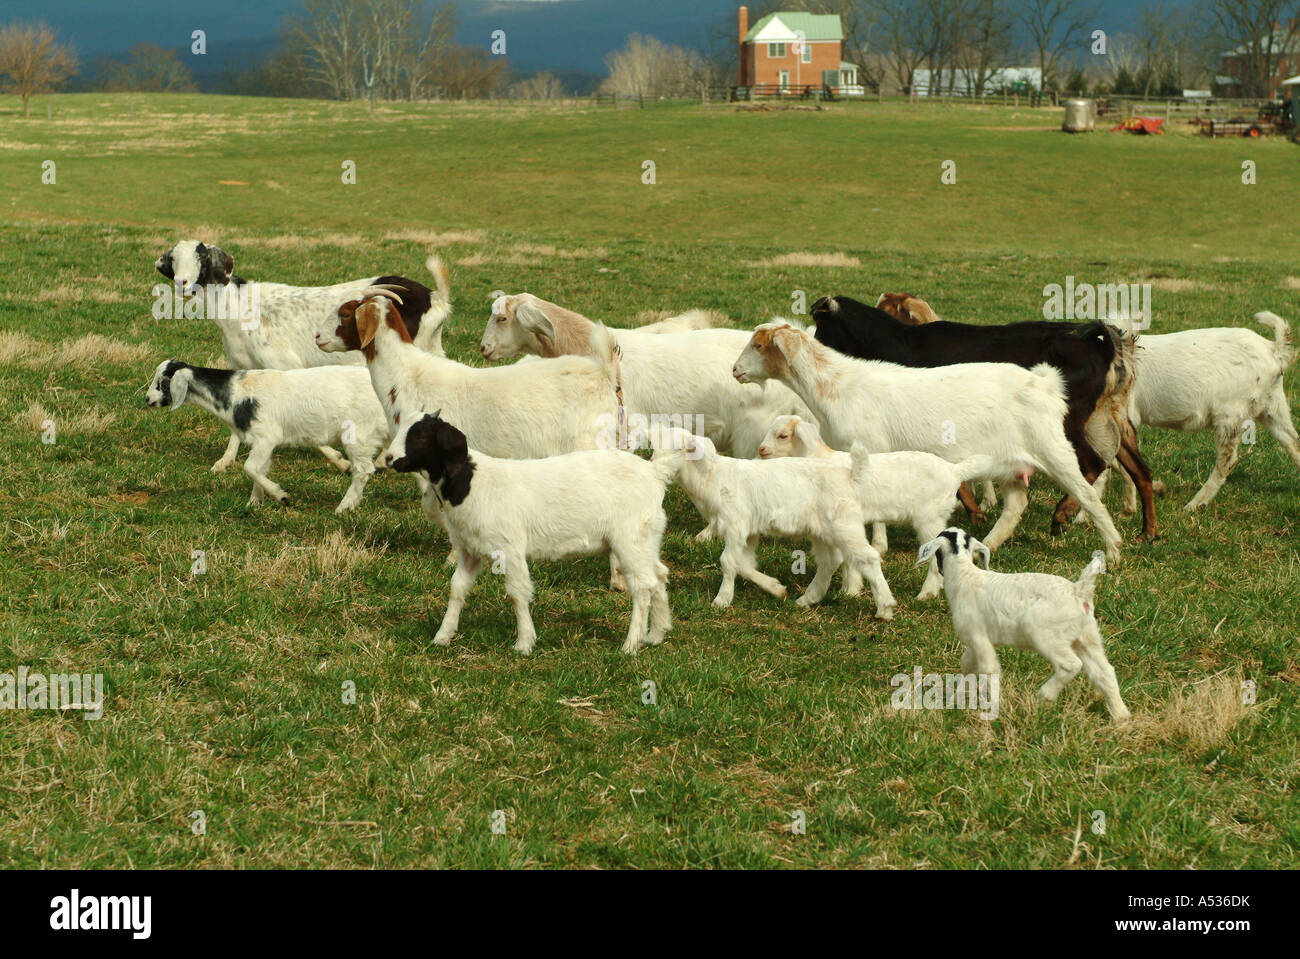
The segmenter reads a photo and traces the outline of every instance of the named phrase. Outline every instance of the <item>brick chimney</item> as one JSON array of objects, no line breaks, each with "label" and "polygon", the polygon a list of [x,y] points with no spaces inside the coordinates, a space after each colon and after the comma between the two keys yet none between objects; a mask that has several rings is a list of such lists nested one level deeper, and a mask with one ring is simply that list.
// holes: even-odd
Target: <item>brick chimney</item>
[{"label": "brick chimney", "polygon": [[745,38],[749,30],[749,12],[747,6],[741,5],[738,11],[739,41],[739,84],[743,86],[748,84],[746,65],[746,53],[744,44]]}]

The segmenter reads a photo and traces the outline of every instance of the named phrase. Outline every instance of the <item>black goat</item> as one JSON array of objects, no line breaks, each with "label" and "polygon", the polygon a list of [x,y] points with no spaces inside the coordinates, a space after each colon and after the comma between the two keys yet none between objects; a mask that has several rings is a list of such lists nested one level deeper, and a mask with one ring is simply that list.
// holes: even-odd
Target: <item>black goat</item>
[{"label": "black goat", "polygon": [[[1126,401],[1132,372],[1121,331],[1102,322],[1072,323],[1038,321],[986,326],[940,321],[914,326],[903,323],[882,310],[840,295],[818,299],[811,311],[818,341],[847,355],[916,367],[933,367],[976,362],[1002,362],[1029,368],[1045,362],[1060,370],[1066,383],[1067,412],[1064,431],[1076,451],[1081,472],[1090,484],[1105,470],[1106,462],[1087,435],[1114,427],[1117,463],[1131,476],[1142,498],[1144,539],[1158,539],[1152,473],[1138,451],[1136,430],[1128,416]],[[1068,495],[1059,502],[1053,517],[1052,532],[1059,535],[1079,507]]]}]

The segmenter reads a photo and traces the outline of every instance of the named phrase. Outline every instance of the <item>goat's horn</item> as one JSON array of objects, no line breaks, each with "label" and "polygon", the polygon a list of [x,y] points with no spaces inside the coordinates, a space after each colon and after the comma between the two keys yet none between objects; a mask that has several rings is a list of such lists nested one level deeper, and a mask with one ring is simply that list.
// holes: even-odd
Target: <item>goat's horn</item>
[{"label": "goat's horn", "polygon": [[372,296],[381,296],[394,301],[399,305],[403,305],[403,301],[399,295],[391,289],[385,287],[375,286],[364,289],[361,294],[363,298],[368,298]]}]

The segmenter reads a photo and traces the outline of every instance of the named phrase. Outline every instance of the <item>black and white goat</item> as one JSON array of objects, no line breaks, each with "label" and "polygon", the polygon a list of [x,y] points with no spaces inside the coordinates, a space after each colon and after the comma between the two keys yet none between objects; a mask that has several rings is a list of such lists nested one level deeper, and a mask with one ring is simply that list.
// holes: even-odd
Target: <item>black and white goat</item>
[{"label": "black and white goat", "polygon": [[388,439],[387,422],[364,369],[329,367],[306,370],[227,370],[199,367],[171,358],[158,366],[145,396],[148,406],[175,409],[189,403],[212,414],[228,425],[238,440],[252,447],[243,467],[253,483],[250,505],[260,504],[268,493],[281,504],[289,503],[289,495],[267,475],[274,450],[280,446],[315,447],[340,442],[350,459],[341,465],[352,473],[352,483],[334,512],[343,513],[360,505],[365,487],[374,470],[373,461]]},{"label": "black and white goat", "polygon": [[404,420],[381,461],[399,472],[421,472],[440,501],[442,517],[457,558],[447,611],[433,642],[447,646],[456,634],[466,597],[484,563],[503,563],[507,593],[516,611],[518,634],[514,648],[525,655],[532,651],[537,636],[529,608],[533,592],[528,559],[554,560],[609,552],[619,563],[633,602],[631,625],[622,652],[635,654],[641,645],[661,644],[672,623],[666,587],[668,568],[658,559],[666,518],[662,507],[667,469],[620,450],[586,450],[531,460],[498,459],[469,448],[464,433],[435,414],[413,411]]},{"label": "black and white goat", "polygon": [[[959,528],[949,527],[918,550],[918,565],[936,560],[941,571],[956,633],[965,646],[961,667],[965,674],[1001,675],[995,646],[1009,646],[1034,649],[1050,661],[1056,670],[1039,690],[1044,700],[1053,701],[1081,668],[1104,697],[1114,722],[1126,722],[1131,716],[1120,695],[1115,673],[1107,658],[1095,613],[1095,586],[1101,565],[1095,560],[1089,563],[1077,581],[1042,573],[1005,574],[988,571],[989,548]],[[985,568],[981,570],[974,562],[975,554],[982,558]]]}]

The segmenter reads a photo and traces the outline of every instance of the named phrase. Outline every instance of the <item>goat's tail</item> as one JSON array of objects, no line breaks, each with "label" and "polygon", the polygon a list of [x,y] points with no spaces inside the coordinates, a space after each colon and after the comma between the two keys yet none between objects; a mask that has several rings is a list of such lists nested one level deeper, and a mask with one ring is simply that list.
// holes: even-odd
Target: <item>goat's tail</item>
[{"label": "goat's tail", "polygon": [[850,478],[852,485],[856,488],[861,486],[866,480],[869,470],[870,456],[867,447],[860,441],[855,441],[850,450]]},{"label": "goat's tail", "polygon": [[446,303],[450,304],[450,291],[449,270],[444,260],[437,253],[429,255],[426,261],[426,267],[433,276],[438,294]]},{"label": "goat's tail", "polygon": [[1269,311],[1262,311],[1254,315],[1255,321],[1272,329],[1274,334],[1274,351],[1282,368],[1286,369],[1293,363],[1296,357],[1296,351],[1293,346],[1288,323],[1283,318]]},{"label": "goat's tail", "polygon": [[1103,570],[1102,558],[1100,556],[1093,559],[1083,570],[1075,584],[1076,592],[1080,600],[1095,607],[1094,597],[1097,581]]}]

